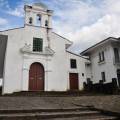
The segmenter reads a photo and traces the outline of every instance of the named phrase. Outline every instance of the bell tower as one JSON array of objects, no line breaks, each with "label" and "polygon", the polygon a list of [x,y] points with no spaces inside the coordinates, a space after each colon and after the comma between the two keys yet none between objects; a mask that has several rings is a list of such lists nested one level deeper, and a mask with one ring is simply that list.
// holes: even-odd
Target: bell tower
[{"label": "bell tower", "polygon": [[40,3],[36,3],[31,6],[25,5],[24,9],[25,11],[25,26],[27,25],[32,26],[36,26],[41,28],[45,28],[46,30],[47,37],[48,43],[47,47],[50,48],[50,36],[52,29],[52,19],[53,11],[48,9],[47,6],[43,5],[45,4]]},{"label": "bell tower", "polygon": [[53,11],[52,10],[48,10],[47,6],[43,5],[45,4],[40,3],[36,3],[31,6],[25,5],[24,9],[25,11],[25,25],[37,26],[42,27],[48,28],[52,28],[52,17]]}]

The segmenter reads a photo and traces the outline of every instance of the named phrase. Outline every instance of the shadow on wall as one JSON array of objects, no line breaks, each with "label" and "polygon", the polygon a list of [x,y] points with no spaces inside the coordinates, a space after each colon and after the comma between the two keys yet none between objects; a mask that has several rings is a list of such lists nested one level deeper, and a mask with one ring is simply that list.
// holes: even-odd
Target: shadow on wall
[{"label": "shadow on wall", "polygon": [[84,90],[90,92],[102,93],[107,94],[114,94],[118,93],[117,79],[115,77],[114,79],[113,77],[112,82],[106,83],[103,82],[103,80],[99,80],[99,83],[97,83],[93,84],[93,82],[89,80],[90,81],[84,82]]},{"label": "shadow on wall", "polygon": [[0,89],[2,85],[3,72],[4,70],[4,64],[5,58],[6,48],[8,36],[6,35],[0,35]]}]

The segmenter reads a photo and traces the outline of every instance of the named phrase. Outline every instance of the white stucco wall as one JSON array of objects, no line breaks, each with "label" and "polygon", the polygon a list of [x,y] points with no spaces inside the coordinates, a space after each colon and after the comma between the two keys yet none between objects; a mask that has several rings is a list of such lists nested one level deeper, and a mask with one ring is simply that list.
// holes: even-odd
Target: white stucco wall
[{"label": "white stucco wall", "polygon": [[89,64],[85,64],[86,76],[86,80],[87,78],[91,79],[92,75],[91,64],[90,62]]},{"label": "white stucco wall", "polygon": [[[106,43],[108,44],[105,44],[100,47],[96,49],[92,52],[91,53],[90,57],[91,63],[91,68],[92,74],[91,78],[93,82],[94,83],[98,83],[100,79],[101,80],[102,80],[101,76],[101,72],[105,72],[106,79],[106,83],[109,82],[113,81],[112,80],[112,78],[117,78],[116,73],[116,69],[113,63],[113,58],[114,56],[113,49],[110,43]],[[105,60],[106,61],[102,63],[98,63],[99,61],[99,52],[102,52],[100,51],[104,51]]]},{"label": "white stucco wall", "polygon": [[[34,37],[43,38],[43,47],[44,49],[47,45],[47,41],[46,32],[45,33],[46,29],[45,28],[41,28],[41,29],[37,27],[27,26],[24,28],[11,30],[9,31],[2,32],[2,34],[8,35],[8,41],[6,53],[5,67],[4,80],[4,84],[3,89],[4,93],[11,93],[11,92],[24,90],[27,89],[23,87],[22,83],[23,75],[23,71],[22,73],[24,66],[24,60],[27,60],[25,59],[24,58],[24,54],[20,52],[20,49],[26,44],[30,44],[32,49],[33,36]],[[34,60],[33,61],[31,60],[31,65]],[[36,60],[37,61],[38,57]],[[30,58],[32,59],[34,58]],[[25,84],[24,86],[26,86]],[[29,61],[28,62],[29,64]]]},{"label": "white stucco wall", "polygon": [[6,52],[5,65],[4,71],[3,84],[4,82],[3,87],[3,92],[9,93],[10,91],[10,93],[14,91],[18,91],[21,90],[21,86],[22,72],[22,67],[23,61],[22,56],[20,52],[20,48],[23,47],[24,43],[24,38],[23,40],[24,33],[24,29],[22,28],[20,29],[19,29],[8,31],[3,32],[3,34],[8,35],[8,40]]},{"label": "white stucco wall", "polygon": [[[67,68],[68,68],[67,72],[68,76],[67,74],[68,78],[67,85],[68,85],[68,89],[70,89],[69,77],[69,73],[78,73],[79,79],[79,90],[82,90],[83,88],[83,82],[87,81],[86,80],[86,73],[85,66],[85,62],[89,61],[88,60],[79,56],[72,54],[68,52],[67,53]],[[76,59],[77,67],[78,68],[74,69],[70,67],[70,59]],[[82,72],[84,75],[85,76],[82,76]]]},{"label": "white stucco wall", "polygon": [[56,90],[59,91],[63,91],[67,90],[67,65],[66,65],[67,63],[66,58],[67,60],[66,55],[65,45],[66,41],[64,39],[57,35],[53,33],[52,32],[51,39],[51,47],[55,52],[54,57],[53,55],[51,63],[52,65],[52,69],[53,75],[51,75],[50,80],[48,82],[49,87],[48,90],[52,90],[52,91]]}]

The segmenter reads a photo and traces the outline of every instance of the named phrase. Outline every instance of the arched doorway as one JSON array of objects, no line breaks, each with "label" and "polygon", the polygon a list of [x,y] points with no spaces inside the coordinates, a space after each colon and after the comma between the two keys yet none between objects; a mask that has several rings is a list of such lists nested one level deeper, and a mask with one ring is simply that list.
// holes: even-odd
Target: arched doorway
[{"label": "arched doorway", "polygon": [[35,91],[44,90],[44,68],[42,64],[36,62],[36,63],[31,64],[29,72],[29,90],[31,91]]}]

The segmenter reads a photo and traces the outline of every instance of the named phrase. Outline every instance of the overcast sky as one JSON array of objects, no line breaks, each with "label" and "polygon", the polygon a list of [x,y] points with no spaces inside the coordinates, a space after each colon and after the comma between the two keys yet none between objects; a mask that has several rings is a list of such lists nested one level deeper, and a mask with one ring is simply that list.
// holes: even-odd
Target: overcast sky
[{"label": "overcast sky", "polygon": [[69,39],[74,42],[74,46],[70,49],[78,53],[84,50],[97,42],[98,42],[108,37],[119,37],[120,35],[120,0],[0,0],[0,30],[3,30],[11,28],[20,27],[24,25],[24,12],[23,8],[24,4],[30,4],[38,2],[41,2],[47,5],[49,9],[50,9],[54,10],[53,23],[53,31]]}]

